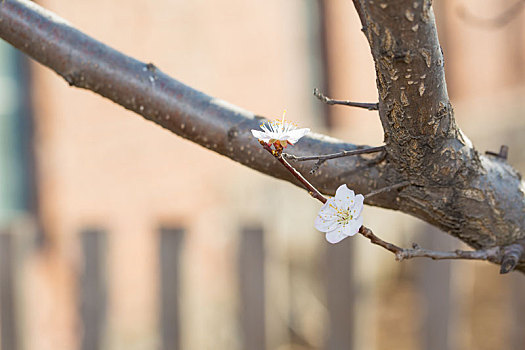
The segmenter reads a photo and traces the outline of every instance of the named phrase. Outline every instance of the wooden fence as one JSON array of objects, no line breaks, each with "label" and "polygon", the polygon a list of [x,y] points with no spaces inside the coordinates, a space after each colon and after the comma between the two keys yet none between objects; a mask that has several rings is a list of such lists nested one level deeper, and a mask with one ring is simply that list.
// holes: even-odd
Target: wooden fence
[{"label": "wooden fence", "polygon": [[[246,226],[239,229],[237,264],[239,300],[239,311],[238,319],[242,349],[263,350],[268,347],[266,320],[267,298],[265,235],[263,228],[256,226]],[[107,279],[106,274],[107,230],[96,227],[87,227],[79,232],[83,262],[78,281],[79,316],[81,329],[80,346],[82,350],[96,350],[104,348],[104,339],[107,328]],[[351,349],[355,347],[354,330],[360,328],[359,317],[355,315],[356,292],[359,288],[355,284],[352,267],[352,240],[346,240],[341,245],[327,247],[325,251],[323,281],[327,303],[328,324],[325,328],[325,349]],[[413,301],[421,304],[421,321],[418,344],[425,349],[454,349],[453,328],[458,322],[457,310],[458,306],[451,280],[451,262],[420,261],[414,282],[421,298]],[[181,349],[181,327],[185,317],[181,313],[180,272],[186,232],[183,227],[160,226],[158,230],[159,258],[159,337],[162,350]],[[20,336],[22,332],[17,316],[16,271],[16,237],[10,229],[0,231],[0,350],[21,350]],[[523,349],[525,344],[523,329],[525,303],[522,297],[525,286],[522,276],[515,275],[512,284],[510,303],[512,320],[508,323],[513,326],[509,331],[509,349]],[[432,237],[441,237],[430,229],[425,236],[430,238],[424,245],[444,244],[435,241]]]}]

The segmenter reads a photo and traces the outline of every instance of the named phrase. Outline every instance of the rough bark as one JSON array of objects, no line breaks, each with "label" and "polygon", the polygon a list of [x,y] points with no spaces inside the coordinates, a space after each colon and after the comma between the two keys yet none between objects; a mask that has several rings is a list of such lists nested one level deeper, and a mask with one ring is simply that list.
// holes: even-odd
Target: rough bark
[{"label": "rough bark", "polygon": [[[525,226],[523,185],[519,174],[503,160],[496,157],[480,155],[457,126],[447,93],[443,67],[443,56],[440,48],[430,0],[404,0],[376,1],[354,0],[375,62],[379,100],[379,113],[385,134],[386,156],[360,156],[328,160],[314,175],[308,174],[311,164],[297,162],[297,167],[322,193],[333,194],[341,182],[363,194],[393,184],[408,180],[412,185],[378,195],[368,200],[369,204],[402,211],[423,219],[478,249],[511,244],[523,239]],[[151,63],[145,64],[126,56],[79,32],[60,19],[27,0],[3,0],[0,4],[0,37],[59,74],[71,85],[96,92],[185,138],[261,172],[297,184],[296,180],[269,155],[251,135],[250,129],[257,128],[264,118],[197,91],[165,75]],[[302,139],[293,149],[295,155],[327,154],[359,147],[315,133]],[[525,270],[522,262],[518,268]]]},{"label": "rough bark", "polygon": [[477,248],[508,244],[524,237],[523,228],[525,224],[523,187],[520,175],[502,159],[496,157],[480,155],[457,126],[447,92],[443,65],[444,61],[437,34],[433,11],[429,0],[409,1],[378,2],[368,1],[354,1],[363,25],[363,30],[369,42],[376,69],[379,98],[379,112],[385,134],[385,141],[388,151],[388,160],[402,176],[418,186],[412,186],[399,193],[400,210],[411,213],[433,224]]}]

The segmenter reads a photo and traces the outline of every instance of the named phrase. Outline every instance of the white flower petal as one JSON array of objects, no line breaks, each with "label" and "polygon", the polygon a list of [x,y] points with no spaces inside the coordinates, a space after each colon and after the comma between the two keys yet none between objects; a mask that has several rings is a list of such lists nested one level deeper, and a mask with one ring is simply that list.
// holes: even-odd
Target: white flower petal
[{"label": "white flower petal", "polygon": [[357,196],[356,194],[354,206],[351,208],[351,212],[354,217],[358,216],[361,214],[363,207],[364,198],[363,195],[359,194]]},{"label": "white flower petal", "polygon": [[327,232],[333,230],[338,225],[337,220],[336,211],[333,204],[334,199],[330,198],[321,208],[315,220],[314,224],[315,228],[322,232]]},{"label": "white flower petal", "polygon": [[335,211],[326,210],[321,212],[319,212],[317,217],[325,221],[337,220],[337,215]]},{"label": "white flower petal", "polygon": [[253,136],[265,142],[268,142],[271,138],[268,134],[261,131],[255,130],[252,129],[251,131]]},{"label": "white flower petal", "polygon": [[351,220],[348,224],[343,227],[342,232],[344,234],[347,236],[352,236],[356,234],[359,230],[362,225],[363,221],[363,217],[359,217],[355,220]]},{"label": "white flower petal", "polygon": [[303,128],[301,129],[296,129],[288,132],[286,136],[287,136],[287,141],[292,144],[294,144],[298,142],[298,140],[310,132],[310,129],[308,128]]},{"label": "white flower petal", "polygon": [[323,219],[322,217],[318,216],[317,216],[314,223],[314,227],[318,230],[322,232],[327,232],[335,230],[339,225],[339,224],[336,219],[336,218]]},{"label": "white flower petal", "polygon": [[329,198],[323,205],[319,211],[319,215],[336,215],[336,210],[335,199],[333,198]]},{"label": "white flower petal", "polygon": [[339,210],[344,210],[348,209],[352,207],[355,201],[352,198],[351,202],[347,199],[345,198],[344,200],[339,198],[334,197],[334,206]]},{"label": "white flower petal", "polygon": [[346,184],[341,184],[336,191],[336,193],[335,197],[338,199],[342,200],[351,199],[353,200],[355,196],[354,191],[349,189],[348,188]]},{"label": "white flower petal", "polygon": [[361,194],[357,194],[355,197],[355,205],[358,206],[362,207],[364,202],[364,196]]},{"label": "white flower petal", "polygon": [[326,240],[330,243],[334,244],[339,242],[345,238],[348,237],[347,235],[343,234],[340,228],[337,229],[326,233]]}]

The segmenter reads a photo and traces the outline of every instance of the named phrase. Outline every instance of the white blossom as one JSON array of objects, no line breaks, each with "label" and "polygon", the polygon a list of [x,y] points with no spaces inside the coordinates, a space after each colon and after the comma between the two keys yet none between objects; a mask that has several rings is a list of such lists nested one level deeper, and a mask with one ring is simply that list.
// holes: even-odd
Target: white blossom
[{"label": "white blossom", "polygon": [[363,221],[361,214],[363,207],[364,196],[360,194],[355,195],[353,191],[347,188],[345,183],[337,189],[335,197],[330,198],[321,208],[315,220],[315,228],[321,232],[325,232],[327,241],[331,243],[337,243],[349,236],[355,235],[359,230],[362,225]]},{"label": "white blossom", "polygon": [[266,143],[269,145],[276,144],[282,146],[284,149],[289,144],[293,145],[311,130],[307,128],[297,128],[297,126],[292,123],[285,120],[285,113],[283,113],[283,118],[280,120],[269,121],[264,123],[260,126],[263,131],[251,129],[253,136]]}]

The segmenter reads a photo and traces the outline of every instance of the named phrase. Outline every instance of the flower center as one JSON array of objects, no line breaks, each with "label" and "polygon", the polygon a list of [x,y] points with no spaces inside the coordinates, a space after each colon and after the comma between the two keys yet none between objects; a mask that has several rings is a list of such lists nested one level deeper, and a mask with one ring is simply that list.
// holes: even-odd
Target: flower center
[{"label": "flower center", "polygon": [[347,225],[352,219],[353,221],[353,215],[350,214],[350,208],[339,208],[335,206],[331,205],[334,210],[335,208],[337,218],[337,222],[342,225]]}]

